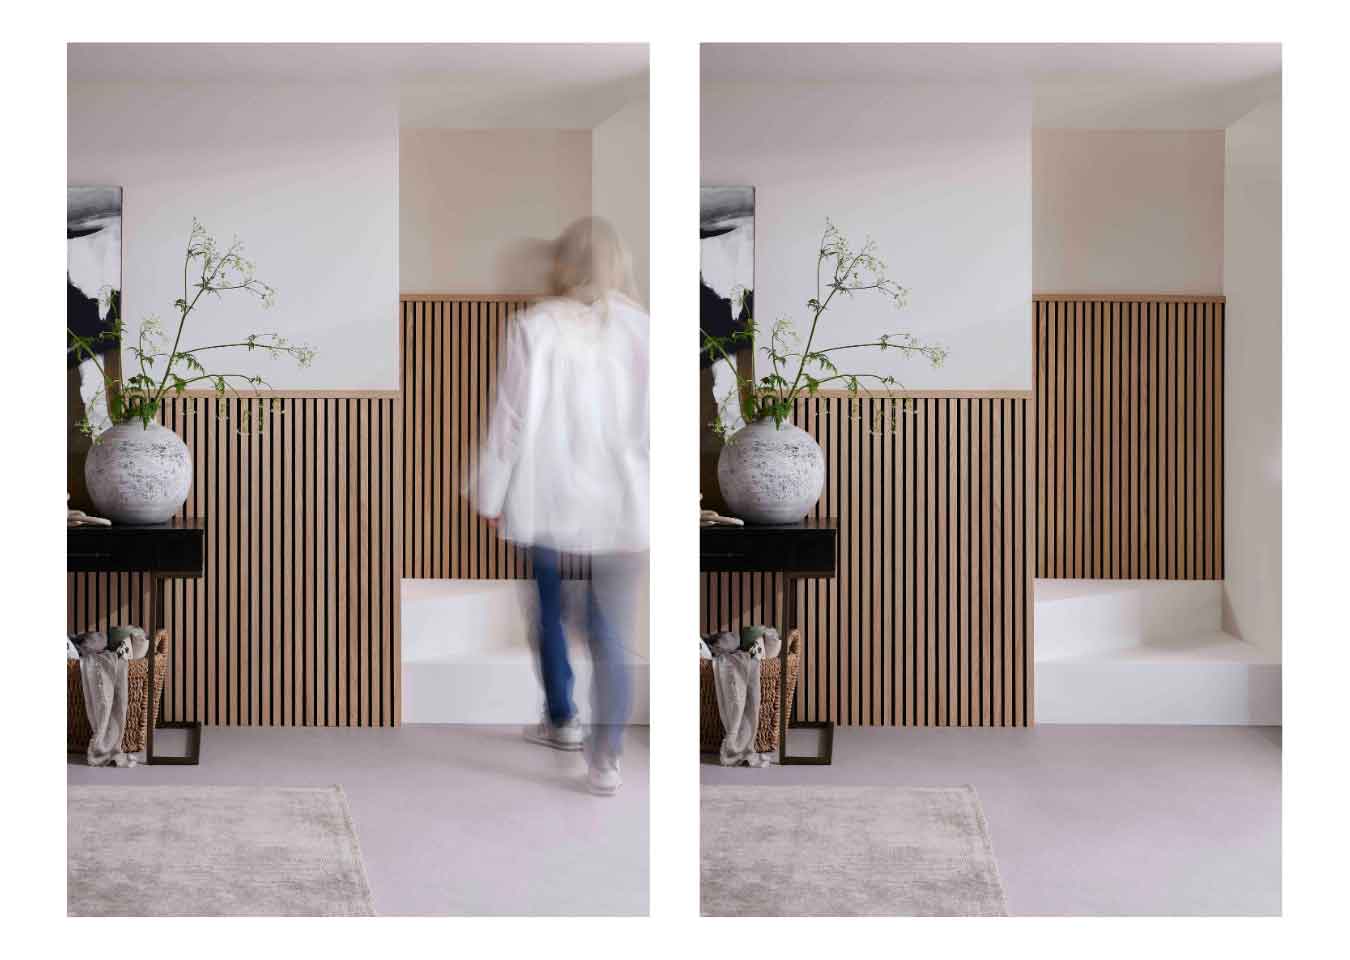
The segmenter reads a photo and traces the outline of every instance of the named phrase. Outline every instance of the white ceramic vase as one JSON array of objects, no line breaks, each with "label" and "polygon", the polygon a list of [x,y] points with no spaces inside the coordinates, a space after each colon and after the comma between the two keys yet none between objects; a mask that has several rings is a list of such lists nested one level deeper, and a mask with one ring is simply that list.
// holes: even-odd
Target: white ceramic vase
[{"label": "white ceramic vase", "polygon": [[730,438],[719,454],[718,475],[720,489],[732,515],[752,523],[773,524],[794,523],[803,519],[820,498],[825,478],[825,461],[819,445],[807,432],[789,422],[777,427],[771,418],[749,423]]},{"label": "white ceramic vase", "polygon": [[133,524],[154,524],[169,521],[185,502],[193,481],[193,463],[189,450],[176,433],[156,423],[146,426],[137,420],[115,425],[100,435],[91,448],[85,462],[86,483],[97,514],[118,523]]}]

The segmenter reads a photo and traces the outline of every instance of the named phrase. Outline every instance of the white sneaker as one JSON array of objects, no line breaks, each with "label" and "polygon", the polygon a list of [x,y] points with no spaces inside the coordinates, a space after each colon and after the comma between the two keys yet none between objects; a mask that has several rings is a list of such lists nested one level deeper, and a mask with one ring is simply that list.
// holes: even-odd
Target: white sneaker
[{"label": "white sneaker", "polygon": [[545,717],[540,723],[524,728],[524,736],[526,740],[560,750],[571,751],[578,751],[582,749],[585,735],[578,720],[575,716],[562,724],[554,725]]},{"label": "white sneaker", "polygon": [[592,793],[603,796],[611,796],[616,794],[622,782],[619,766],[619,759],[615,757],[607,757],[602,759],[590,758],[588,769],[588,784]]}]

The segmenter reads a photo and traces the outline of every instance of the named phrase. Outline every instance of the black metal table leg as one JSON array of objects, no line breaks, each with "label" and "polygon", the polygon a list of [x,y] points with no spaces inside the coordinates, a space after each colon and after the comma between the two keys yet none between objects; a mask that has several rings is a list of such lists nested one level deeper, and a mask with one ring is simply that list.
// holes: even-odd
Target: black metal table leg
[{"label": "black metal table leg", "polygon": [[154,763],[154,737],[157,715],[155,695],[156,685],[156,670],[158,634],[162,620],[161,606],[162,590],[162,581],[157,575],[151,574],[152,590],[150,620],[149,645],[147,652],[147,670],[148,684],[146,694],[146,727],[145,760],[147,765]]},{"label": "black metal table leg", "polygon": [[[159,715],[163,709],[163,697],[156,708],[154,695],[156,678],[155,642],[164,621],[164,577],[154,573],[152,577],[153,590],[148,668],[146,758],[146,765],[198,765],[200,758],[202,724],[198,721],[159,721]],[[171,756],[156,755],[154,751],[154,735],[157,724],[161,729],[184,729],[190,731],[187,754]]]},{"label": "black metal table leg", "polygon": [[791,634],[791,625],[789,619],[789,608],[794,606],[789,596],[795,586],[794,579],[784,574],[778,621],[781,633],[780,653],[779,730],[779,740],[778,755],[780,765],[788,764],[787,749],[787,735],[789,724],[789,715],[793,706],[788,702],[787,689],[787,681],[789,669],[789,646]]},{"label": "black metal table leg", "polygon": [[[789,639],[795,626],[797,577],[785,572],[779,621],[783,632],[780,658],[780,690],[779,765],[832,765],[833,721],[792,721],[796,696],[800,691],[800,675],[798,687],[790,702],[787,694],[788,652]],[[790,729],[809,729],[822,731],[820,752],[816,754],[800,755],[789,755],[787,751],[787,734]],[[799,659],[805,661],[804,640],[799,648]]]}]

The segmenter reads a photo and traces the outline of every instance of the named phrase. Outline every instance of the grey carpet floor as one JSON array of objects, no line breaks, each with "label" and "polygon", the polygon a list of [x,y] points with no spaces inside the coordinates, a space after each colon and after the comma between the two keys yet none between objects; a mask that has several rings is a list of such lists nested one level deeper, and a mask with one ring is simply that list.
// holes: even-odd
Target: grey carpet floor
[{"label": "grey carpet floor", "polygon": [[78,916],[372,916],[372,900],[346,800],[340,788],[125,786],[70,786],[68,794],[68,914]]},{"label": "grey carpet floor", "polygon": [[[703,784],[944,786],[970,783],[977,791],[988,824],[1010,914],[1098,916],[1183,915],[1278,915],[1281,911],[1281,730],[1258,727],[1042,725],[1023,729],[935,728],[839,728],[835,735],[833,765],[729,769],[706,764],[701,767]],[[804,753],[814,747],[811,733],[793,733],[792,750]]]},{"label": "grey carpet floor", "polygon": [[913,788],[838,786],[795,787],[705,786],[702,790],[701,842],[701,910],[707,916],[1006,916],[1005,900],[979,800],[971,788]]}]

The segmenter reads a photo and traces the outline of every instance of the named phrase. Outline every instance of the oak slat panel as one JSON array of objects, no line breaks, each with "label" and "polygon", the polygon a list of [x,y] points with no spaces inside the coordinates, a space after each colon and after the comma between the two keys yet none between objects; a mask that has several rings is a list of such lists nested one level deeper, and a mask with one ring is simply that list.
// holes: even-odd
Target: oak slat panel
[{"label": "oak slat panel", "polygon": [[1068,523],[1071,512],[1067,507],[1070,495],[1068,465],[1069,393],[1069,379],[1067,375],[1069,355],[1068,335],[1069,325],[1069,305],[1055,304],[1056,347],[1053,392],[1055,408],[1051,423],[1056,426],[1055,445],[1055,511],[1056,535],[1052,542],[1051,552],[1055,559],[1053,576],[1068,577],[1069,551],[1071,529]]},{"label": "oak slat panel", "polygon": [[1004,562],[1005,540],[1004,425],[998,401],[983,401],[989,404],[991,416],[990,506],[990,576],[991,596],[990,603],[991,621],[990,638],[992,653],[990,668],[992,700],[991,711],[996,726],[1006,725],[1006,690],[1004,684],[1004,651],[1005,625],[1003,596],[1005,566]]},{"label": "oak slat panel", "polygon": [[[1033,314],[1032,318],[1033,364],[1035,382],[1044,382],[1047,377],[1046,361],[1047,355],[1048,325],[1045,321],[1046,304],[1033,304]],[[1037,502],[1046,503],[1048,492],[1046,488],[1048,444],[1038,446],[1034,460],[1035,495]],[[1046,534],[1043,525],[1037,525],[1034,533],[1036,563],[1038,567],[1048,567]],[[1035,393],[1034,406],[1036,422],[1044,424],[1047,417],[1047,396],[1045,390]]]},{"label": "oak slat panel", "polygon": [[1094,502],[1096,509],[1094,555],[1096,566],[1111,575],[1114,540],[1110,526],[1110,517],[1115,501],[1108,498],[1111,464],[1110,447],[1115,434],[1114,425],[1110,422],[1111,410],[1110,392],[1113,386],[1112,367],[1113,358],[1109,304],[1097,304],[1096,308],[1098,356],[1095,362],[1097,369],[1096,457],[1095,462]]},{"label": "oak slat panel", "polygon": [[[359,648],[356,652],[356,691],[353,721],[356,725],[367,726],[372,722],[370,707],[370,666],[372,655],[371,639],[375,634],[374,612],[367,593],[362,590],[358,607],[360,629],[358,635]],[[370,458],[357,458],[359,493],[358,519],[364,517],[358,528],[358,583],[368,584],[372,581],[371,556],[371,542],[373,531],[373,512],[371,508]],[[362,406],[358,412],[357,450],[370,450],[373,445],[369,408]]]},{"label": "oak slat panel", "polygon": [[1056,295],[1036,298],[1034,318],[1036,444],[1034,496],[1036,572],[1037,577],[1221,579],[1222,573],[1223,297],[1131,295]]},{"label": "oak slat panel", "polygon": [[898,657],[904,665],[904,711],[901,722],[904,726],[918,724],[916,680],[916,650],[918,643],[916,604],[917,594],[916,589],[918,564],[917,527],[917,489],[915,467],[915,447],[917,404],[911,404],[903,409],[903,467],[900,473],[901,496],[898,505],[898,513],[903,518],[905,550],[901,576],[904,585],[903,604],[904,631],[897,638],[902,642]]},{"label": "oak slat panel", "polygon": [[1174,304],[1170,302],[1161,305],[1162,321],[1160,327],[1160,382],[1162,402],[1160,409],[1161,416],[1159,466],[1162,476],[1159,492],[1161,576],[1168,579],[1174,578],[1175,549],[1176,463],[1175,429],[1177,420],[1176,382],[1176,358]]},{"label": "oak slat panel", "polygon": [[321,724],[318,710],[319,694],[316,682],[318,653],[313,641],[318,631],[319,586],[318,579],[320,548],[317,534],[319,521],[318,476],[316,461],[318,424],[322,399],[303,400],[304,424],[301,434],[303,468],[305,483],[300,510],[305,519],[303,557],[304,624],[300,648],[302,664],[304,724]]},{"label": "oak slat panel", "polygon": [[971,487],[970,420],[971,400],[964,398],[955,401],[958,417],[956,445],[957,453],[957,475],[956,547],[953,551],[954,563],[958,565],[957,588],[954,594],[959,624],[960,693],[958,723],[964,726],[973,725],[973,679],[976,675],[972,665],[970,606],[969,602],[971,581],[969,557],[970,533],[970,491]]},{"label": "oak slat panel", "polygon": [[967,453],[969,461],[970,530],[966,558],[970,581],[969,614],[971,628],[971,647],[973,700],[972,725],[991,725],[994,721],[991,709],[994,680],[991,676],[992,648],[989,639],[989,629],[992,622],[988,612],[989,580],[985,549],[989,541],[988,514],[993,507],[988,482],[991,428],[989,420],[989,405],[977,397],[969,401],[970,428]]},{"label": "oak slat panel", "polygon": [[875,612],[871,608],[871,596],[874,583],[870,568],[872,545],[868,540],[872,523],[872,503],[867,486],[873,467],[871,454],[873,446],[869,423],[863,422],[854,434],[858,441],[856,455],[850,460],[856,467],[851,491],[861,506],[855,517],[853,536],[856,549],[852,554],[855,570],[853,581],[856,585],[852,612],[852,622],[858,625],[854,664],[849,675],[856,679],[851,698],[858,706],[855,724],[872,724],[871,670],[872,628],[876,625]]},{"label": "oak slat panel", "polygon": [[[182,513],[207,517],[206,567],[202,579],[167,583],[164,619],[174,633],[164,703],[165,719],[266,726],[344,724],[392,725],[398,723],[396,637],[381,625],[397,625],[397,576],[365,576],[366,535],[384,536],[391,571],[403,547],[397,509],[401,493],[398,400],[392,396],[308,397],[271,394],[265,399],[229,400],[218,410],[214,397],[184,396],[167,401],[160,420],[188,443],[195,467],[194,483]],[[142,575],[70,574],[68,578],[68,630],[110,622],[148,623],[148,601],[136,595],[150,586]],[[371,684],[388,693],[379,711],[363,708]],[[379,438],[364,426],[375,421],[387,425]],[[367,492],[364,478],[377,475],[385,479]]]},{"label": "oak slat panel", "polygon": [[[806,644],[797,717],[867,725],[1025,725],[1033,722],[1030,578],[1036,565],[1034,397],[947,396],[865,400],[857,413],[839,396],[801,399],[793,420],[819,441],[826,460],[826,486],[813,515],[839,520],[840,566],[837,578],[805,582],[797,606]],[[764,575],[701,574],[701,629],[707,632],[775,619],[776,578]]]},{"label": "oak slat panel", "polygon": [[1223,578],[1223,556],[1221,532],[1223,528],[1223,422],[1222,406],[1224,394],[1223,380],[1224,366],[1224,354],[1222,336],[1224,306],[1216,305],[1213,309],[1212,323],[1209,342],[1210,346],[1212,422],[1211,434],[1212,446],[1210,453],[1211,474],[1209,489],[1212,534],[1209,541],[1212,547],[1211,560],[1211,573],[1214,578]]},{"label": "oak slat panel", "polygon": [[1090,356],[1086,350],[1084,341],[1089,329],[1084,315],[1087,305],[1076,301],[1073,305],[1074,322],[1071,331],[1073,350],[1071,374],[1073,405],[1071,409],[1073,422],[1069,463],[1072,475],[1073,526],[1071,576],[1084,577],[1086,540],[1085,531],[1087,516],[1085,497],[1085,473],[1088,461],[1085,451],[1085,422],[1088,415],[1088,405],[1085,393],[1085,369]]},{"label": "oak slat panel", "polygon": [[947,558],[945,587],[947,612],[946,643],[949,655],[944,659],[947,665],[947,699],[946,722],[950,725],[960,725],[960,685],[961,655],[958,608],[960,592],[958,572],[960,501],[959,480],[959,415],[961,400],[945,405],[947,419],[945,468],[947,476],[947,494],[944,508],[945,522],[944,527],[945,549]]},{"label": "oak slat panel", "polygon": [[[1015,721],[1019,727],[1032,723],[1033,683],[1034,670],[1030,666],[1031,651],[1033,647],[1034,625],[1033,581],[1035,569],[1035,552],[1030,543],[1035,531],[1034,500],[1033,491],[1026,485],[1018,484],[1018,514],[1017,528],[1020,541],[1020,555],[1017,559],[1018,581],[1015,587],[1015,594],[1019,606],[1017,611],[1018,639],[1014,657],[1016,693],[1018,700],[1018,711]],[[1014,476],[1025,477],[1029,471],[1027,466],[1035,457],[1035,426],[1033,417],[1034,407],[1020,404],[1016,411],[1019,428],[1021,461]]]},{"label": "oak slat panel", "polygon": [[[460,498],[455,486],[456,473],[454,469],[457,428],[453,414],[453,390],[443,389],[437,409],[441,424],[442,450],[438,481],[443,494],[443,507],[436,524],[440,540],[438,575],[446,578],[452,568],[455,547],[453,519],[455,503]],[[443,333],[438,361],[446,371],[454,371],[454,345],[456,338],[455,304],[439,303],[437,307],[437,322],[442,325]]]},{"label": "oak slat panel", "polygon": [[939,625],[938,612],[941,597],[937,595],[936,581],[939,574],[937,536],[939,514],[937,505],[938,475],[937,424],[936,403],[925,399],[923,403],[923,428],[921,439],[923,454],[923,466],[920,472],[923,501],[923,525],[924,561],[922,569],[922,589],[921,611],[925,624],[922,649],[923,665],[920,671],[923,687],[921,713],[927,725],[938,725],[937,661]]},{"label": "oak slat panel", "polygon": [[1142,526],[1146,535],[1146,565],[1140,572],[1140,578],[1158,578],[1164,576],[1159,567],[1159,520],[1160,512],[1158,492],[1159,434],[1158,425],[1162,394],[1159,385],[1161,381],[1158,372],[1159,353],[1158,344],[1158,304],[1145,304],[1145,359],[1146,373],[1142,402],[1146,409],[1143,461],[1146,466],[1145,489],[1145,510]]},{"label": "oak slat panel", "polygon": [[[271,563],[262,567],[254,583],[254,598],[251,611],[256,637],[257,686],[253,723],[257,725],[275,725],[271,716],[273,679],[271,652],[273,638],[269,623]],[[251,475],[254,502],[253,533],[255,545],[260,556],[270,558],[274,556],[270,533],[272,525],[269,477],[275,473],[269,458],[271,433],[251,436],[253,448]],[[256,398],[250,405],[253,417],[260,421],[267,403]]]},{"label": "oak slat panel", "polygon": [[[531,577],[527,552],[502,540],[473,510],[461,492],[472,471],[486,431],[509,324],[532,303],[533,298],[496,295],[405,294],[401,299],[401,374],[402,470],[407,479],[401,500],[403,554],[401,575],[408,578],[515,579]],[[563,576],[575,578],[588,576],[586,562],[575,557],[562,557]]]}]

